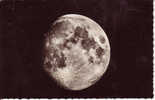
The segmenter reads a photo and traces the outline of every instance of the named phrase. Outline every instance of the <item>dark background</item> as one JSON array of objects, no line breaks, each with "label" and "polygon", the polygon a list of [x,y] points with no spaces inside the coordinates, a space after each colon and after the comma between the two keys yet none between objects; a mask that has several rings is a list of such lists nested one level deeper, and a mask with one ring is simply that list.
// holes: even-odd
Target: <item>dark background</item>
[{"label": "dark background", "polygon": [[[153,26],[152,22],[153,0],[37,0],[32,2],[32,0],[20,0],[16,1],[0,0],[0,68],[0,97],[16,97],[20,98],[23,97],[39,97],[37,98],[43,97],[50,98],[57,97],[64,98],[62,97],[77,98],[92,98],[123,97],[130,97],[134,98],[139,97],[145,98],[146,97],[153,98],[153,88],[152,84],[153,70],[153,65],[152,61],[153,57],[153,47],[152,40],[153,31],[152,33]],[[50,78],[43,70],[42,66],[42,50],[44,39],[43,34],[48,31],[52,22],[58,17],[64,14],[69,14],[67,13],[81,14],[89,17],[101,25],[101,26],[105,31],[109,39],[111,47],[111,58],[109,66],[107,71],[104,75],[103,78],[94,85],[84,90],[80,91],[71,91],[60,88]]]}]

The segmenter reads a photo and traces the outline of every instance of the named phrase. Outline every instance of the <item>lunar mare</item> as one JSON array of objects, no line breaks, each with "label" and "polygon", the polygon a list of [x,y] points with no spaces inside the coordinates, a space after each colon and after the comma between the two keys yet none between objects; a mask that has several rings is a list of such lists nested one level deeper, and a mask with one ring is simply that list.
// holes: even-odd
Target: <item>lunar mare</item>
[{"label": "lunar mare", "polygon": [[110,45],[107,37],[104,31],[103,30],[96,22],[89,18],[82,15],[73,14],[69,14],[60,17],[52,24],[51,29],[46,35],[45,40],[45,46],[44,63],[43,67],[45,70],[49,75],[51,77],[60,85],[65,88],[71,90],[81,90],[87,88],[92,85],[94,84],[102,77],[106,70],[108,66],[110,58]]}]

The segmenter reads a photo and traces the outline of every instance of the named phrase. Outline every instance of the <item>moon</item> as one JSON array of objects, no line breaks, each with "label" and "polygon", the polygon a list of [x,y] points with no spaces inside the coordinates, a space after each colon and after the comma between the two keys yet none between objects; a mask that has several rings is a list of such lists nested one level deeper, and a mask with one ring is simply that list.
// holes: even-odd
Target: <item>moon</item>
[{"label": "moon", "polygon": [[108,38],[101,26],[91,19],[85,16],[77,14],[67,14],[57,18],[57,20],[52,23],[50,30],[46,33],[45,37],[44,50],[44,59],[43,68],[48,75],[53,79],[62,87],[69,90],[73,90],[73,91],[86,89],[94,84],[103,76],[106,71],[107,70],[110,59],[110,46]]}]

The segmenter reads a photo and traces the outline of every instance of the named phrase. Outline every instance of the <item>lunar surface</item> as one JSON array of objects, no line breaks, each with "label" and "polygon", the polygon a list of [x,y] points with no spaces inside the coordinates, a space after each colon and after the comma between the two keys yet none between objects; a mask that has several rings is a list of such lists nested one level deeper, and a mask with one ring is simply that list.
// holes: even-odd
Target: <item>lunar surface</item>
[{"label": "lunar surface", "polygon": [[70,14],[59,17],[51,26],[51,28],[49,31],[46,35],[45,40],[45,48],[44,63],[43,67],[50,77],[55,80],[58,84],[66,89],[73,90],[81,90],[89,87],[94,84],[102,77],[106,70],[108,66],[110,58],[110,47],[108,39],[103,29],[96,22],[89,18],[82,15],[73,14]]}]

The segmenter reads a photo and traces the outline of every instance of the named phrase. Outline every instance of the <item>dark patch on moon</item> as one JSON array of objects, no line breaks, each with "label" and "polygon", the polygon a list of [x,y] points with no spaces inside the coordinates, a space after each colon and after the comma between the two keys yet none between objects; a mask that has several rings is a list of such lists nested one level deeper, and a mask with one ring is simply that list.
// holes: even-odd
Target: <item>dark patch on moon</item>
[{"label": "dark patch on moon", "polygon": [[57,56],[56,60],[57,58],[56,63],[57,61],[57,66],[58,68],[62,68],[66,67],[66,62],[65,64],[66,58],[62,52],[61,51],[61,56]]},{"label": "dark patch on moon", "polygon": [[99,46],[96,50],[96,53],[99,58],[104,54],[104,49],[103,49],[100,47]]},{"label": "dark patch on moon", "polygon": [[105,42],[105,38],[102,36],[99,37],[101,43],[104,44]]},{"label": "dark patch on moon", "polygon": [[77,26],[75,30],[75,35],[74,33],[75,37],[76,38],[84,38],[82,39],[88,38],[88,31],[83,27]]},{"label": "dark patch on moon", "polygon": [[61,51],[60,56],[57,52],[53,52],[52,60],[51,61],[53,66],[55,66],[59,68],[62,68],[66,66],[65,59],[66,61],[66,58],[62,52]]},{"label": "dark patch on moon", "polygon": [[79,41],[84,39],[87,38],[88,38],[88,31],[83,27],[77,26],[74,31],[74,35],[68,40],[74,44],[78,43]]},{"label": "dark patch on moon", "polygon": [[88,60],[90,64],[91,63],[94,63],[94,59],[91,55]]},{"label": "dark patch on moon", "polygon": [[93,38],[89,38],[88,36],[88,32],[85,27],[81,27],[77,26],[75,30],[75,38],[82,38],[81,43],[82,47],[86,50],[89,51],[90,48],[94,48],[94,47],[96,43]]},{"label": "dark patch on moon", "polygon": [[69,41],[73,43],[74,44],[76,44],[79,40],[79,38],[73,37],[71,37]]},{"label": "dark patch on moon", "polygon": [[86,38],[84,39],[83,39],[81,43],[82,47],[88,51],[91,49],[89,48],[95,48],[95,45],[96,43],[93,38]]},{"label": "dark patch on moon", "polygon": [[66,61],[66,59],[65,55],[61,52],[58,52],[58,50],[54,48],[50,47],[49,46],[45,53],[46,58],[47,56],[48,62],[45,63],[45,66],[49,69],[52,67],[57,67],[62,68],[66,66],[65,59]]}]

